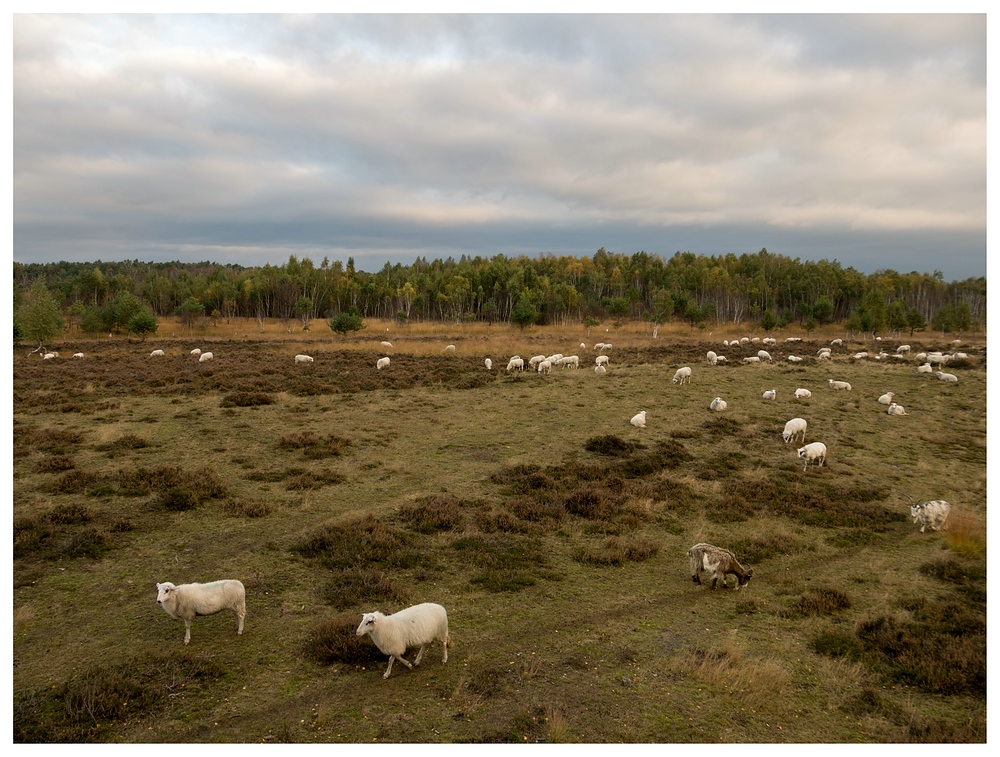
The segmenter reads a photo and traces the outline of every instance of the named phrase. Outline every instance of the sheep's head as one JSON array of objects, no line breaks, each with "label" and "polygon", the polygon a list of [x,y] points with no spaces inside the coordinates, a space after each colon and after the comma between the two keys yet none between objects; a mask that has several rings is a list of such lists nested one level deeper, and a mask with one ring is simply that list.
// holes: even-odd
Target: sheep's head
[{"label": "sheep's head", "polygon": [[156,603],[161,604],[169,598],[172,592],[176,591],[176,586],[172,582],[156,583],[158,593]]},{"label": "sheep's head", "polygon": [[356,633],[359,637],[369,633],[375,629],[378,617],[381,614],[377,612],[368,613],[364,614],[361,623],[358,628]]},{"label": "sheep's head", "polygon": [[911,515],[914,523],[918,522],[921,509],[922,509],[923,505],[911,505],[910,508]]},{"label": "sheep's head", "polygon": [[805,447],[801,448],[800,447],[797,451],[798,456],[800,459],[804,457],[805,457],[807,451]]},{"label": "sheep's head", "polygon": [[753,576],[753,568],[748,568],[746,574],[746,576],[742,578],[738,578],[738,582],[737,589],[745,587],[750,581]]}]

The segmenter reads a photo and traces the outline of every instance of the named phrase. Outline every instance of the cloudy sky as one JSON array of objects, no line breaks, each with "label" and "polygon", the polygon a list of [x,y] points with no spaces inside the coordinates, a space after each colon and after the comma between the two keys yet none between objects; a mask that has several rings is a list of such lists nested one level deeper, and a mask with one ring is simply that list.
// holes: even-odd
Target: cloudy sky
[{"label": "cloudy sky", "polygon": [[617,252],[738,254],[762,249],[805,260],[834,259],[860,270],[942,271],[948,281],[986,274],[986,15],[223,15],[18,15],[13,16],[13,258],[19,262],[120,259],[282,263],[290,256],[355,260],[358,269],[377,270],[387,261],[410,264],[417,256],[591,254],[601,247]]}]

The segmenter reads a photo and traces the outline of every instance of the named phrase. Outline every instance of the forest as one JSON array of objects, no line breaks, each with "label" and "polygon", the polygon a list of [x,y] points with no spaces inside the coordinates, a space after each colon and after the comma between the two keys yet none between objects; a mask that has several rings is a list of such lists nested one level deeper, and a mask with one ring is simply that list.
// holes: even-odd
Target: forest
[{"label": "forest", "polygon": [[767,252],[709,256],[680,251],[668,259],[643,252],[627,255],[600,249],[592,256],[468,257],[429,260],[419,257],[411,265],[389,264],[373,273],[356,270],[354,260],[315,263],[292,256],[281,266],[247,267],[233,264],[129,261],[103,262],[14,263],[15,336],[19,306],[32,287],[42,283],[71,325],[95,334],[104,331],[127,332],[137,312],[146,328],[159,316],[173,316],[189,322],[239,318],[281,320],[289,330],[297,321],[306,329],[312,319],[331,319],[341,313],[400,321],[460,321],[503,322],[519,325],[639,320],[661,323],[679,321],[702,327],[729,322],[768,330],[796,323],[807,330],[836,321],[856,332],[933,330],[946,333],[982,329],[986,319],[986,277],[945,283],[942,273],[900,273],[886,268],[867,275],[833,261],[803,261]]}]

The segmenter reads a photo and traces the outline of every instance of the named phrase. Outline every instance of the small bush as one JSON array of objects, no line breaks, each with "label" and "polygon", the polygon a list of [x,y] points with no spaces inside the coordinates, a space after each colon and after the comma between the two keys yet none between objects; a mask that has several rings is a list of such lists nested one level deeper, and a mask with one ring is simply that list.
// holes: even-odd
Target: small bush
[{"label": "small bush", "polygon": [[283,435],[280,444],[281,447],[293,449],[299,449],[315,445],[319,443],[319,436],[312,432],[294,432]]},{"label": "small bush", "polygon": [[808,615],[830,615],[834,613],[851,607],[850,597],[837,589],[826,587],[819,587],[808,591],[796,601],[795,605],[799,612]]},{"label": "small bush", "polygon": [[160,493],[157,499],[157,505],[165,509],[176,512],[192,510],[198,507],[202,500],[200,493],[194,488],[183,486],[174,486]]},{"label": "small bush", "polygon": [[154,491],[161,491],[175,487],[187,486],[188,478],[180,467],[167,465],[150,468],[121,469],[117,475],[117,494],[125,496],[142,496],[147,495]]},{"label": "small bush", "polygon": [[141,437],[133,434],[125,434],[116,440],[103,444],[95,445],[95,449],[99,451],[108,452],[109,456],[130,450],[146,448],[151,446],[149,442]]},{"label": "small bush", "polygon": [[399,509],[400,516],[413,530],[426,534],[455,529],[463,523],[463,515],[457,498],[448,494],[441,494],[422,498],[412,505],[405,505]]},{"label": "small bush", "polygon": [[402,589],[394,585],[385,572],[359,567],[345,568],[334,575],[325,588],[324,597],[327,603],[338,609],[343,609],[369,603],[388,602],[401,605],[406,603],[408,596]]},{"label": "small bush", "polygon": [[833,657],[844,657],[850,659],[858,659],[863,651],[862,646],[854,635],[838,632],[826,632],[818,635],[809,642],[810,647],[815,653]]},{"label": "small bush", "polygon": [[307,459],[322,459],[330,457],[341,457],[352,443],[350,439],[333,434],[320,438],[315,445],[311,445],[306,448],[304,454]]},{"label": "small bush", "polygon": [[55,473],[68,471],[75,469],[75,463],[71,456],[65,455],[57,455],[44,458],[34,465],[37,473]]},{"label": "small bush", "polygon": [[583,563],[606,566],[611,565],[619,566],[631,561],[640,562],[655,556],[659,550],[659,545],[650,539],[622,539],[613,537],[606,540],[601,549],[590,546],[579,548],[574,554],[574,559]]},{"label": "small bush", "polygon": [[286,490],[292,491],[301,490],[311,490],[341,483],[345,480],[343,475],[333,471],[308,471],[288,480],[285,485]]},{"label": "small bush", "polygon": [[55,525],[74,525],[87,523],[91,520],[92,516],[89,510],[78,504],[58,505],[44,516],[47,521]]},{"label": "small bush", "polygon": [[225,513],[232,516],[241,516],[254,518],[261,517],[266,517],[272,513],[273,508],[269,503],[253,499],[240,499],[230,498],[223,503],[222,508]]},{"label": "small bush", "polygon": [[293,550],[306,557],[320,559],[326,565],[332,568],[342,569],[357,565],[371,566],[378,565],[398,567],[409,567],[417,561],[417,556],[405,549],[408,540],[405,534],[396,531],[373,515],[360,520],[339,524],[326,524],[294,546]]},{"label": "small bush", "polygon": [[310,630],[304,651],[307,656],[320,664],[329,665],[336,663],[370,666],[380,661],[388,664],[388,657],[381,653],[370,638],[356,636],[356,632],[359,622],[358,615],[343,615],[320,622]]},{"label": "small bush", "polygon": [[584,443],[584,448],[588,451],[608,456],[617,457],[628,456],[638,449],[642,448],[641,444],[637,442],[625,440],[615,435],[609,434],[590,438]]},{"label": "small bush", "polygon": [[226,408],[237,407],[248,407],[270,405],[274,404],[275,401],[272,396],[267,393],[241,390],[239,391],[234,391],[224,397],[220,403],[220,407]]},{"label": "small bush", "polygon": [[44,487],[46,491],[57,494],[79,494],[90,490],[101,482],[102,477],[99,473],[77,469],[73,469],[61,476],[50,484]]}]

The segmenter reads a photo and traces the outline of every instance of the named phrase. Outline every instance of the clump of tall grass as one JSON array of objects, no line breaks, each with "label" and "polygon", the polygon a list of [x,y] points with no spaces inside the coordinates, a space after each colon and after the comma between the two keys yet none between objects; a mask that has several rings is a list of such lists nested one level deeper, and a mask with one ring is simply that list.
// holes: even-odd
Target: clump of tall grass
[{"label": "clump of tall grass", "polygon": [[969,557],[980,558],[986,554],[986,528],[982,520],[963,510],[954,509],[950,514],[947,524],[947,529],[944,533],[945,542],[951,550]]},{"label": "clump of tall grass", "polygon": [[409,525],[412,529],[421,533],[428,534],[456,529],[463,523],[464,519],[458,498],[451,494],[426,495],[410,505],[403,505],[399,511],[400,518]]},{"label": "clump of tall grass", "polygon": [[304,651],[307,656],[320,664],[329,665],[337,663],[371,667],[380,661],[388,662],[387,656],[381,653],[370,639],[357,636],[356,631],[359,622],[356,613],[327,619],[316,624],[309,632]]}]

